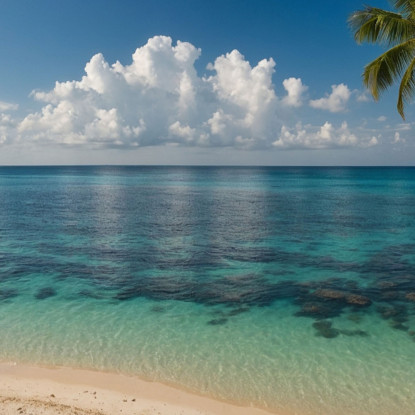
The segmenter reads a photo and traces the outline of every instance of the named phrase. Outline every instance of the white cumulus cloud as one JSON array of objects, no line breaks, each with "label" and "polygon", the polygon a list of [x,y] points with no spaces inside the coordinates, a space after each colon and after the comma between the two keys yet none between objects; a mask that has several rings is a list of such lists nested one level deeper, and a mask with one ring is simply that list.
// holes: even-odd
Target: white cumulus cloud
[{"label": "white cumulus cloud", "polygon": [[309,104],[311,107],[330,111],[331,112],[340,112],[345,110],[347,103],[350,99],[351,93],[350,89],[344,83],[337,85],[332,85],[332,90],[331,94],[326,94],[326,96],[322,98],[315,100],[311,100]]},{"label": "white cumulus cloud", "polygon": [[0,111],[4,112],[5,111],[14,111],[18,109],[18,104],[8,103],[9,102],[0,101]]},{"label": "white cumulus cloud", "polygon": [[53,91],[34,91],[34,98],[46,104],[40,112],[30,114],[21,122],[19,130],[21,134],[32,135],[37,139],[75,145],[85,143],[109,146],[138,146],[176,143],[186,145],[240,145],[242,136],[262,143],[268,138],[269,130],[273,123],[269,114],[276,99],[272,81],[275,63],[272,59],[264,59],[254,67],[236,50],[219,57],[208,67],[213,75],[199,78],[193,65],[201,51],[189,43],[179,41],[173,46],[171,37],[155,36],[134,52],[131,65],[123,65],[118,61],[111,65],[107,62],[102,54],[97,54],[85,65],[85,74],[80,81],[57,82]]},{"label": "white cumulus cloud", "polygon": [[15,140],[16,138],[15,129],[16,131],[17,122],[8,114],[0,113],[0,145],[6,144],[11,142]]},{"label": "white cumulus cloud", "polygon": [[288,106],[299,107],[303,104],[303,95],[308,89],[307,85],[303,85],[302,80],[299,78],[290,77],[292,78],[285,79],[283,82],[284,89],[287,91],[287,95],[282,100],[283,103]]},{"label": "white cumulus cloud", "polygon": [[322,126],[316,127],[308,125],[304,126],[300,123],[293,127],[282,126],[279,136],[273,143],[273,146],[280,148],[311,148],[315,149],[351,147],[356,146],[365,147],[369,147],[377,144],[377,139],[373,140],[374,137],[361,140],[358,139],[357,135],[350,130],[347,123],[343,122],[340,127],[335,127],[329,122],[325,122]]},{"label": "white cumulus cloud", "polygon": [[405,138],[401,137],[401,136],[399,132],[395,132],[393,141],[392,142],[393,144],[404,143],[406,142]]},{"label": "white cumulus cloud", "polygon": [[357,102],[369,102],[371,98],[370,92],[367,90],[366,90],[362,92],[358,90],[354,90],[353,92],[355,93]]},{"label": "white cumulus cloud", "polygon": [[[0,145],[13,141],[72,146],[83,146],[87,148],[132,148],[161,145],[170,146],[231,147],[245,149],[298,148],[337,148],[354,146],[363,147],[376,144],[352,129],[346,123],[336,126],[329,122],[316,126],[297,124],[293,126],[294,111],[303,104],[308,88],[300,78],[289,77],[282,83],[287,94],[278,98],[272,80],[275,70],[275,63],[272,58],[264,59],[253,65],[238,51],[234,50],[218,57],[206,67],[207,74],[200,77],[195,68],[195,63],[202,51],[190,43],[178,41],[175,45],[171,38],[166,36],[155,36],[133,53],[131,61],[127,64],[119,62],[109,63],[101,53],[95,54],[85,66],[85,73],[81,79],[55,83],[54,89],[47,91],[34,90],[30,95],[42,105],[37,112],[30,113],[20,120],[15,120],[1,112],[18,108],[14,104],[0,103]],[[332,93],[318,100],[310,101],[310,106],[335,112],[344,110],[351,93],[346,84],[332,85]]]}]

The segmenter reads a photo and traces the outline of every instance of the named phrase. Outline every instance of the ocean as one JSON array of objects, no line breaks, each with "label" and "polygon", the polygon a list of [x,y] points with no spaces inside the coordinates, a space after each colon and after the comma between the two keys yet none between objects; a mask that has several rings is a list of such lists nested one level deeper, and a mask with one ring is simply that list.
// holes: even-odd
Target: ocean
[{"label": "ocean", "polygon": [[0,167],[0,360],[84,368],[124,373],[162,382],[235,403],[304,415],[388,415],[392,414],[409,415],[415,413],[415,183],[415,168],[299,167],[197,167],[69,166],[61,167]]}]

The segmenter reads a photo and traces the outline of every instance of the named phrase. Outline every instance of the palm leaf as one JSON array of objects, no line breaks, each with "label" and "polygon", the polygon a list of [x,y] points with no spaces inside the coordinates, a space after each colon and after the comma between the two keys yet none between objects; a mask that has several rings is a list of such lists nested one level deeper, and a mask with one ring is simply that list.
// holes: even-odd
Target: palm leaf
[{"label": "palm leaf", "polygon": [[365,67],[363,75],[363,81],[365,85],[371,92],[376,101],[379,98],[379,94],[393,84],[394,81],[398,78],[411,62],[415,55],[415,38],[409,40],[390,49],[370,63]]},{"label": "palm leaf", "polygon": [[399,90],[397,108],[399,113],[403,119],[405,119],[404,112],[404,104],[409,102],[415,94],[415,56],[409,65],[402,78]]},{"label": "palm leaf", "polygon": [[390,1],[394,8],[395,8],[400,11],[408,18],[414,18],[415,16],[415,0],[390,0]]},{"label": "palm leaf", "polygon": [[401,14],[383,10],[378,8],[366,7],[364,10],[358,11],[352,14],[349,19],[349,24],[355,32],[355,39],[359,44],[365,41],[373,43],[385,43],[390,45],[400,43],[414,37],[415,35],[415,22],[410,19],[404,18]]}]

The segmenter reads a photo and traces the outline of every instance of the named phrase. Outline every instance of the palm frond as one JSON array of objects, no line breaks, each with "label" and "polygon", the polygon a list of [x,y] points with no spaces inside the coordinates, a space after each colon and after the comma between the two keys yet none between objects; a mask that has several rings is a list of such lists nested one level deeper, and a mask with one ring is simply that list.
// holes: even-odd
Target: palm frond
[{"label": "palm frond", "polygon": [[390,0],[390,2],[394,8],[395,8],[403,14],[408,18],[414,18],[415,16],[415,0]]},{"label": "palm frond", "polygon": [[350,26],[355,32],[355,39],[359,44],[365,41],[373,43],[394,44],[403,42],[415,36],[415,22],[402,16],[401,14],[383,10],[378,8],[367,7],[363,10],[357,11],[350,16],[348,21]]},{"label": "palm frond", "polygon": [[415,37],[390,49],[377,58],[366,66],[363,73],[363,81],[365,85],[371,92],[375,100],[379,99],[379,94],[393,84],[393,83],[403,72],[415,57]]},{"label": "palm frond", "polygon": [[400,115],[405,121],[404,108],[404,104],[410,102],[413,97],[414,97],[415,93],[415,56],[409,65],[402,78],[399,90],[397,108]]}]

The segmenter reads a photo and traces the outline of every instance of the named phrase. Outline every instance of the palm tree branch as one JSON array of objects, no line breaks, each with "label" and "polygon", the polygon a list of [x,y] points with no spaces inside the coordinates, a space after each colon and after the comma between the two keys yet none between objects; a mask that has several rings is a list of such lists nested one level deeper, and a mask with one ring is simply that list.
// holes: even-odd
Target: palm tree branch
[{"label": "palm tree branch", "polygon": [[390,0],[390,2],[394,8],[395,8],[403,13],[406,17],[413,18],[415,17],[415,0]]},{"label": "palm tree branch", "polygon": [[388,50],[366,66],[363,73],[363,80],[364,84],[371,92],[375,100],[379,99],[379,94],[391,85],[398,78],[411,62],[415,56],[415,37]]},{"label": "palm tree branch", "polygon": [[378,8],[368,7],[354,13],[349,18],[349,24],[355,32],[355,40],[359,43],[366,41],[372,43],[394,44],[402,42],[415,36],[415,20],[405,18],[401,14],[383,10]]},{"label": "palm tree branch", "polygon": [[414,57],[408,67],[403,76],[401,81],[399,90],[397,107],[398,111],[403,119],[405,119],[404,112],[404,104],[410,101],[415,94],[415,57]]}]

